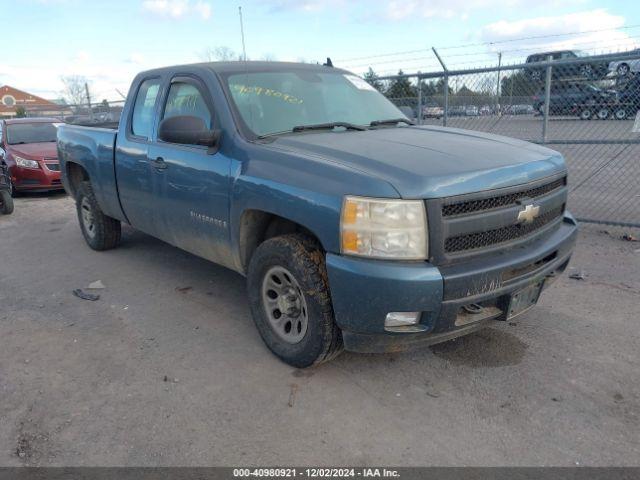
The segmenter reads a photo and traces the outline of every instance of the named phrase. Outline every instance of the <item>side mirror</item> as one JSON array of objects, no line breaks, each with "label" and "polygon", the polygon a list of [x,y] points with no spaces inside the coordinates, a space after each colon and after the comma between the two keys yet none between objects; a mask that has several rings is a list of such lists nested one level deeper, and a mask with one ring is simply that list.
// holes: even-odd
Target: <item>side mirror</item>
[{"label": "side mirror", "polygon": [[159,130],[159,139],[165,142],[180,144],[195,145],[201,145],[209,147],[214,147],[218,144],[220,137],[220,130],[212,130],[208,129],[204,121],[199,117],[183,115],[185,116],[176,116],[165,119],[160,123]]}]

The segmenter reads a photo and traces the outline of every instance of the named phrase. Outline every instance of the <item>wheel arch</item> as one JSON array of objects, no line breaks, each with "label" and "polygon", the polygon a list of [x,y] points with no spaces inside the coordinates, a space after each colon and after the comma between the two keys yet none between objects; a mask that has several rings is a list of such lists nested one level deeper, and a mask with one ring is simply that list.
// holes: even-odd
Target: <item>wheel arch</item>
[{"label": "wheel arch", "polygon": [[71,162],[67,161],[65,167],[66,178],[67,180],[65,186],[71,196],[75,199],[78,189],[79,185],[84,181],[90,181],[89,175],[87,171],[84,167],[79,164],[75,162]]},{"label": "wheel arch", "polygon": [[281,235],[293,233],[301,233],[315,239],[324,250],[320,236],[315,233],[310,227],[290,218],[266,210],[254,208],[247,208],[242,213],[239,218],[237,243],[240,267],[242,273],[246,273],[252,257],[259,245],[271,238]]}]

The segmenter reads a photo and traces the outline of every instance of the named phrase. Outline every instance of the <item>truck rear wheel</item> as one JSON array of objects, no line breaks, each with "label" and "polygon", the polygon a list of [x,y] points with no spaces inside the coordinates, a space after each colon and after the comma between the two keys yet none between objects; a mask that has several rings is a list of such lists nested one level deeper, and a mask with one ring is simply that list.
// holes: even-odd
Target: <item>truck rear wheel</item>
[{"label": "truck rear wheel", "polygon": [[121,236],[121,225],[119,221],[104,214],[101,210],[97,201],[90,182],[84,181],[79,186],[76,193],[76,205],[78,218],[82,232],[86,242],[92,249],[100,251],[115,248],[119,243]]},{"label": "truck rear wheel", "polygon": [[12,213],[14,209],[13,199],[9,191],[0,191],[0,213],[7,215]]},{"label": "truck rear wheel", "polygon": [[263,340],[271,351],[285,362],[295,367],[304,368],[330,360],[342,352],[342,335],[334,319],[323,252],[317,242],[307,236],[299,234],[289,234],[267,240],[258,247],[251,260],[247,277],[248,292],[253,319]]}]

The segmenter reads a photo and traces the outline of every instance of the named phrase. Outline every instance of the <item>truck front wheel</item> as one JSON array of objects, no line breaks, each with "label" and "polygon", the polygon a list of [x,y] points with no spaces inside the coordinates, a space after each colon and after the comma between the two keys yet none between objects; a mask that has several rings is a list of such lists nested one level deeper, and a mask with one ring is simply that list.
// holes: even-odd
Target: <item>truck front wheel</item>
[{"label": "truck front wheel", "polygon": [[328,283],[324,254],[316,241],[302,234],[289,234],[268,239],[258,247],[251,259],[247,277],[248,291],[252,315],[262,338],[270,350],[285,362],[300,369],[330,360],[342,352],[342,338],[340,330],[335,323]]},{"label": "truck front wheel", "polygon": [[96,199],[90,182],[84,181],[79,186],[76,193],[76,205],[78,218],[82,232],[86,242],[92,249],[100,251],[115,248],[119,243],[121,236],[121,225],[119,221],[108,216],[103,213]]}]

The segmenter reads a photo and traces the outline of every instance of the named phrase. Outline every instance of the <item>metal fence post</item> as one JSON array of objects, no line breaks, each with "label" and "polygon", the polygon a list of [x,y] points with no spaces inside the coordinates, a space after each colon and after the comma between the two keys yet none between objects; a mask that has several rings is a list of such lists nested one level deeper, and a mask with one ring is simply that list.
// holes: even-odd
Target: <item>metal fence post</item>
[{"label": "metal fence post", "polygon": [[552,55],[547,56],[547,60],[549,63],[546,68],[545,87],[545,98],[543,110],[542,140],[543,144],[547,143],[548,120],[549,114],[550,97],[552,76],[552,65],[551,67]]},{"label": "metal fence post", "polygon": [[445,74],[444,79],[443,85],[444,91],[444,103],[443,122],[443,126],[447,127],[449,108],[449,79],[448,74]]},{"label": "metal fence post", "polygon": [[417,119],[417,121],[418,125],[422,125],[422,104],[423,100],[422,96],[421,79],[419,75],[417,76],[418,94]]},{"label": "metal fence post", "polygon": [[448,69],[446,65],[438,53],[434,46],[432,50],[440,63],[443,69],[444,73],[444,86],[443,84],[444,92],[444,103],[443,122],[443,126],[447,126],[448,117],[449,109],[449,94]]}]

